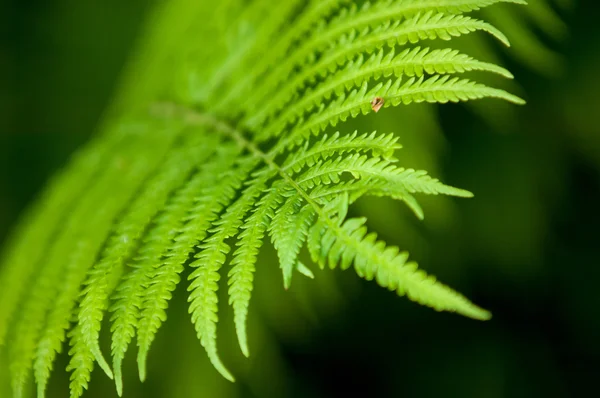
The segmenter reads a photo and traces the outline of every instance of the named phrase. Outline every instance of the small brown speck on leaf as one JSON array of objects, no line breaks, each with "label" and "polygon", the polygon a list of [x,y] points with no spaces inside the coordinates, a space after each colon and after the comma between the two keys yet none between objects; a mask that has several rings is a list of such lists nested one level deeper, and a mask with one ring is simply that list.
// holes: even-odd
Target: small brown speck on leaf
[{"label": "small brown speck on leaf", "polygon": [[381,97],[375,97],[371,102],[371,106],[374,112],[378,112],[384,104],[385,100]]}]

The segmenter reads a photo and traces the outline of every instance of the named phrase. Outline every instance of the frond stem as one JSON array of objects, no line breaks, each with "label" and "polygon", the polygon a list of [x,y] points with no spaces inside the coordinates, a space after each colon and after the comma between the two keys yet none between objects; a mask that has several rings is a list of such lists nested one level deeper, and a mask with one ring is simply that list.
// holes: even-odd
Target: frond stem
[{"label": "frond stem", "polygon": [[325,220],[333,230],[339,227],[331,220],[325,216],[320,205],[312,199],[296,181],[273,160],[276,151],[272,151],[265,153],[252,142],[247,139],[242,133],[227,123],[207,113],[202,113],[192,109],[172,103],[166,102],[154,104],[151,108],[152,114],[165,117],[178,117],[183,121],[192,125],[200,125],[212,128],[218,132],[227,136],[235,141],[241,146],[247,149],[254,155],[259,158],[274,171],[275,171],[293,188],[301,195],[306,202],[312,206],[320,218]]}]

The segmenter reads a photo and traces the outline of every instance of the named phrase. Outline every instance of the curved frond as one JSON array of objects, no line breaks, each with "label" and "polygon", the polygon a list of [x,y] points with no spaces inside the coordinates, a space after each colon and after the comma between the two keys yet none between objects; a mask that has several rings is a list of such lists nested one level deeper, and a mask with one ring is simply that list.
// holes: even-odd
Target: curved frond
[{"label": "curved frond", "polygon": [[292,273],[298,261],[298,255],[300,250],[303,245],[313,218],[315,214],[313,209],[309,206],[302,206],[302,197],[299,194],[289,197],[273,218],[270,227],[271,236],[273,244],[277,251],[280,262],[280,266],[283,272],[284,286],[287,291],[291,285]]},{"label": "curved frond", "polygon": [[[65,227],[52,248],[47,261],[39,275],[17,323],[14,342],[11,346],[11,368],[13,375],[13,389],[18,395],[27,378],[36,347],[47,320],[48,313],[54,305],[48,337],[50,346],[39,353],[50,356],[38,364],[38,371],[43,378],[48,372],[49,360],[53,359],[52,351],[62,340],[61,333],[68,324],[72,303],[76,298],[80,285],[79,276],[83,275],[92,264],[106,237],[109,233],[115,218],[134,194],[135,190],[152,169],[148,167],[148,163],[160,158],[161,152],[165,151],[174,135],[170,132],[155,135],[155,140],[148,136],[149,146],[140,148],[134,145],[136,138],[122,144],[121,151],[103,172],[98,181],[79,201],[77,207],[71,211]],[[115,194],[106,197],[106,192],[115,189]]]},{"label": "curved frond", "polygon": [[70,388],[70,398],[80,398],[88,386],[94,366],[94,357],[91,350],[84,340],[80,325],[76,325],[69,333],[70,343],[71,348],[68,353],[71,358],[66,370],[71,372],[69,389]]},{"label": "curved frond", "polygon": [[[398,248],[386,246],[384,242],[378,241],[376,233],[368,233],[365,224],[365,218],[349,219],[339,226],[324,228],[315,234],[321,235],[320,253],[316,253],[318,261],[322,264],[326,264],[331,268],[339,267],[344,270],[353,265],[358,275],[367,280],[376,280],[379,285],[395,292],[399,295],[405,295],[413,301],[430,307],[438,311],[453,311],[472,318],[485,320],[490,318],[490,313],[472,304],[463,296],[439,282],[433,277],[418,269],[416,263],[407,261],[409,255],[405,252],[400,252]],[[321,229],[322,225],[317,224],[314,228]]]},{"label": "curved frond", "polygon": [[[207,163],[184,190],[181,197],[187,206],[181,208],[185,213],[183,219],[172,219],[176,223],[180,221],[175,230],[176,234],[162,249],[162,256],[154,258],[159,261],[155,266],[149,277],[149,287],[144,294],[142,305],[140,309],[141,317],[138,324],[138,363],[141,381],[145,379],[146,371],[146,359],[150,345],[161,324],[166,320],[166,310],[172,292],[180,281],[179,274],[183,271],[183,267],[196,245],[206,237],[212,221],[216,219],[218,214],[226,203],[221,198],[235,190],[231,184],[237,184],[236,180],[218,179],[222,174],[229,174],[241,149],[237,146],[224,146],[218,150],[216,156]],[[174,214],[179,218],[181,214]]]},{"label": "curved frond", "polygon": [[247,339],[246,322],[249,304],[253,287],[253,275],[258,253],[262,245],[265,232],[270,221],[274,215],[275,209],[279,207],[283,198],[280,190],[281,180],[279,184],[274,184],[270,191],[262,197],[246,221],[241,227],[242,231],[238,237],[237,248],[234,253],[231,263],[232,267],[228,274],[229,294],[229,303],[233,308],[236,331],[240,347],[244,355],[248,357],[249,353]]},{"label": "curved frond", "polygon": [[[147,356],[162,324],[167,320],[167,308],[183,272],[188,268],[187,300],[194,330],[215,369],[229,381],[235,379],[221,360],[217,347],[219,281],[225,273],[238,342],[243,355],[249,356],[247,321],[259,252],[267,239],[275,247],[285,290],[290,288],[295,271],[311,278],[315,277],[300,257],[304,247],[321,268],[353,268],[358,275],[423,305],[483,320],[491,315],[408,261],[408,254],[377,239],[377,234],[367,231],[364,218],[347,218],[358,198],[369,195],[403,201],[420,220],[425,216],[417,200],[419,194],[471,197],[471,192],[446,185],[426,172],[400,166],[396,151],[401,148],[396,135],[347,131],[344,121],[384,109],[416,103],[438,104],[494,98],[522,105],[522,98],[474,79],[492,73],[510,79],[513,74],[495,63],[480,60],[453,48],[450,39],[482,31],[508,46],[508,38],[490,22],[468,13],[500,3],[524,4],[523,0],[380,0],[361,2],[360,6],[348,0],[230,1],[217,2],[165,2],[153,20],[140,62],[128,72],[131,78],[103,129],[52,182],[27,215],[2,258],[0,273],[0,345],[6,344],[10,360],[10,373],[15,397],[24,397],[24,387],[33,372],[39,397],[44,397],[57,355],[69,343],[70,397],[77,398],[86,390],[96,362],[115,381],[118,394],[123,394],[123,359],[136,337],[139,378],[145,381]],[[105,359],[101,349],[102,332],[110,338],[111,364]],[[560,29],[550,12],[538,5],[539,18]],[[100,330],[109,313],[110,330]],[[196,23],[198,18],[209,18],[204,25]],[[488,72],[471,77],[473,71]]]},{"label": "curved frond", "polygon": [[[414,77],[421,77],[425,75],[437,75],[468,72],[477,70],[496,73],[507,78],[514,77],[507,70],[494,64],[478,61],[469,56],[452,49],[433,50],[418,47],[410,49],[406,49],[396,56],[393,49],[386,54],[383,49],[372,55],[366,62],[362,53],[357,59],[348,63],[345,68],[328,77],[325,81],[303,95],[297,102],[286,108],[261,132],[261,138],[280,134],[287,125],[294,122],[335,95],[339,97],[348,91],[361,86],[372,79],[385,78],[392,76],[399,78],[403,76]],[[279,103],[285,103],[288,99],[280,98]]]},{"label": "curved frond", "polygon": [[485,98],[499,98],[517,104],[524,104],[522,99],[503,90],[493,88],[465,79],[447,76],[434,76],[426,80],[422,77],[418,79],[410,78],[405,82],[400,78],[396,80],[387,80],[385,84],[380,83],[370,89],[366,82],[360,88],[338,98],[327,106],[321,105],[320,109],[307,120],[302,120],[290,131],[289,136],[283,138],[273,150],[274,153],[278,153],[288,147],[303,142],[312,134],[317,134],[323,131],[330,125],[334,127],[339,123],[362,114],[372,113],[371,100],[379,96],[385,100],[383,108],[420,102],[435,103],[457,102]]},{"label": "curved frond", "polygon": [[[322,77],[334,72],[338,67],[361,53],[370,53],[385,46],[393,47],[397,45],[401,46],[409,43],[414,44],[424,40],[432,40],[439,39],[446,40],[481,30],[489,33],[508,46],[508,39],[498,30],[486,22],[462,15],[448,15],[440,13],[429,12],[423,15],[418,14],[414,17],[403,22],[387,23],[371,31],[361,32],[354,32],[342,38],[316,62],[305,67],[291,79],[280,87],[275,94],[274,89],[264,91],[262,96],[255,98],[262,90],[257,91],[254,97],[250,97],[249,101],[255,106],[250,109],[251,115],[244,124],[251,129],[257,129],[270,114],[287,104],[285,100],[304,88],[307,83],[312,82],[318,77]],[[286,76],[283,66],[277,71]]]},{"label": "curved frond", "polygon": [[[210,360],[218,371],[226,378],[233,381],[233,377],[221,362],[217,354],[216,337],[216,324],[218,320],[217,293],[220,277],[219,270],[225,261],[226,255],[230,250],[230,246],[224,240],[236,233],[241,223],[241,219],[252,205],[252,201],[261,191],[260,183],[257,183],[246,190],[245,194],[239,200],[229,207],[224,216],[214,224],[214,228],[208,231],[214,233],[199,246],[200,252],[196,256],[197,260],[191,263],[191,267],[196,268],[188,278],[191,282],[188,288],[190,305],[189,309],[199,340],[206,350]],[[255,166],[257,162],[253,158],[249,158],[234,171],[225,177],[227,188],[220,196],[212,198],[214,202],[219,204],[222,208],[228,205],[248,174]]]},{"label": "curved frond", "polygon": [[[173,191],[181,187],[188,179],[193,169],[200,166],[212,153],[219,141],[213,137],[205,135],[203,131],[194,131],[182,147],[172,153],[166,161],[161,171],[154,180],[150,181],[142,194],[133,206],[132,214],[136,213],[137,225],[147,227],[145,223],[138,220],[146,220],[146,224],[153,219],[160,209],[166,206]],[[113,369],[119,395],[122,395],[122,387],[121,364],[128,346],[134,334],[142,302],[142,297],[149,284],[148,274],[154,264],[150,262],[136,261],[133,264],[134,270],[124,276],[113,299],[117,302],[109,309],[113,314],[111,318]],[[145,246],[140,249],[139,255],[149,257],[156,262],[155,253],[147,253],[153,247]],[[138,235],[134,235],[130,240],[135,240]]]},{"label": "curved frond", "polygon": [[318,141],[310,147],[308,141],[304,148],[289,155],[282,166],[283,171],[293,170],[294,172],[298,172],[306,166],[313,166],[320,160],[326,160],[335,155],[339,156],[349,152],[354,152],[358,153],[369,152],[374,156],[380,156],[389,161],[395,161],[394,152],[403,147],[397,143],[399,139],[392,134],[384,135],[378,135],[374,132],[370,134],[366,133],[359,136],[356,130],[352,135],[341,136],[338,131],[330,137],[326,134]]}]

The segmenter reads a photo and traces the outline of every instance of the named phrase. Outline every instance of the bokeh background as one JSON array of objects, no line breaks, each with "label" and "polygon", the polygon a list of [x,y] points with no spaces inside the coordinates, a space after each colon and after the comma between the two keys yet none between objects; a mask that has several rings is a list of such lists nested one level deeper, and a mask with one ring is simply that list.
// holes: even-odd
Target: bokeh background
[{"label": "bokeh background", "polygon": [[[347,272],[316,271],[314,282],[297,276],[289,292],[284,292],[272,249],[266,248],[261,258],[250,315],[251,359],[244,359],[236,345],[229,308],[223,304],[218,349],[239,380],[235,385],[223,380],[209,364],[189,322],[183,289],[179,289],[170,307],[169,318],[150,353],[148,382],[140,384],[131,351],[126,368],[125,397],[441,397],[594,397],[600,372],[600,320],[598,284],[600,271],[600,37],[598,6],[592,2],[535,0],[529,10],[499,7],[488,10],[485,16],[506,31],[514,46],[506,51],[479,34],[455,42],[471,54],[506,65],[517,76],[514,83],[486,80],[524,96],[529,104],[519,108],[490,100],[475,104],[435,106],[413,105],[359,118],[339,128],[363,131],[395,131],[404,147],[397,155],[403,166],[426,169],[446,182],[475,192],[475,199],[422,198],[426,219],[420,223],[403,205],[384,200],[363,200],[352,211],[369,216],[369,223],[384,239],[410,251],[421,266],[495,314],[493,320],[483,323],[419,307]],[[23,210],[49,178],[94,132],[117,87],[119,76],[139,37],[144,18],[154,1],[9,0],[0,5],[1,22],[0,73],[3,83],[0,92],[0,247]],[[117,397],[112,382],[96,369],[87,397]],[[51,382],[49,397],[67,397],[68,384],[63,353]],[[5,363],[0,363],[0,397],[9,396]]]}]

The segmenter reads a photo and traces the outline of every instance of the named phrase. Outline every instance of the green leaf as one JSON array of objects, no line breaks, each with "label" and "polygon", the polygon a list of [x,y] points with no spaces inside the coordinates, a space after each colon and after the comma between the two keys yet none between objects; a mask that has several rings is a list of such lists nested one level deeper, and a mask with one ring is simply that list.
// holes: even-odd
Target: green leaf
[{"label": "green leaf", "polygon": [[[348,131],[344,122],[373,112],[372,100],[382,103],[381,110],[417,103],[439,104],[490,98],[523,105],[523,99],[478,80],[492,73],[510,79],[514,76],[503,67],[455,50],[450,39],[483,31],[507,45],[509,39],[485,18],[487,8],[498,3],[525,4],[520,0],[378,0],[358,6],[349,0],[188,2],[176,0],[162,4],[151,19],[138,61],[129,68],[123,88],[96,137],[54,178],[22,220],[3,255],[0,273],[0,345],[7,344],[14,397],[21,397],[33,370],[39,397],[43,397],[58,353],[69,338],[70,397],[77,398],[87,389],[96,362],[115,382],[119,396],[123,393],[122,363],[131,343],[137,337],[139,379],[147,379],[147,357],[158,331],[167,318],[169,303],[186,267],[190,267],[188,293],[189,313],[198,338],[216,370],[228,380],[235,380],[217,352],[219,281],[225,273],[237,337],[242,353],[249,357],[247,322],[259,252],[267,239],[276,250],[285,288],[289,289],[295,271],[314,279],[310,264],[299,261],[304,247],[320,268],[354,268],[357,274],[422,305],[483,320],[491,315],[408,261],[408,254],[380,240],[365,227],[365,218],[347,218],[359,198],[368,194],[403,201],[420,220],[425,216],[416,198],[422,194],[472,198],[471,192],[444,184],[424,171],[400,166],[400,144],[396,135]],[[101,352],[101,325],[109,312],[112,367]],[[561,26],[547,8],[537,6],[538,18],[557,33]],[[467,14],[483,8],[482,20]]]}]

